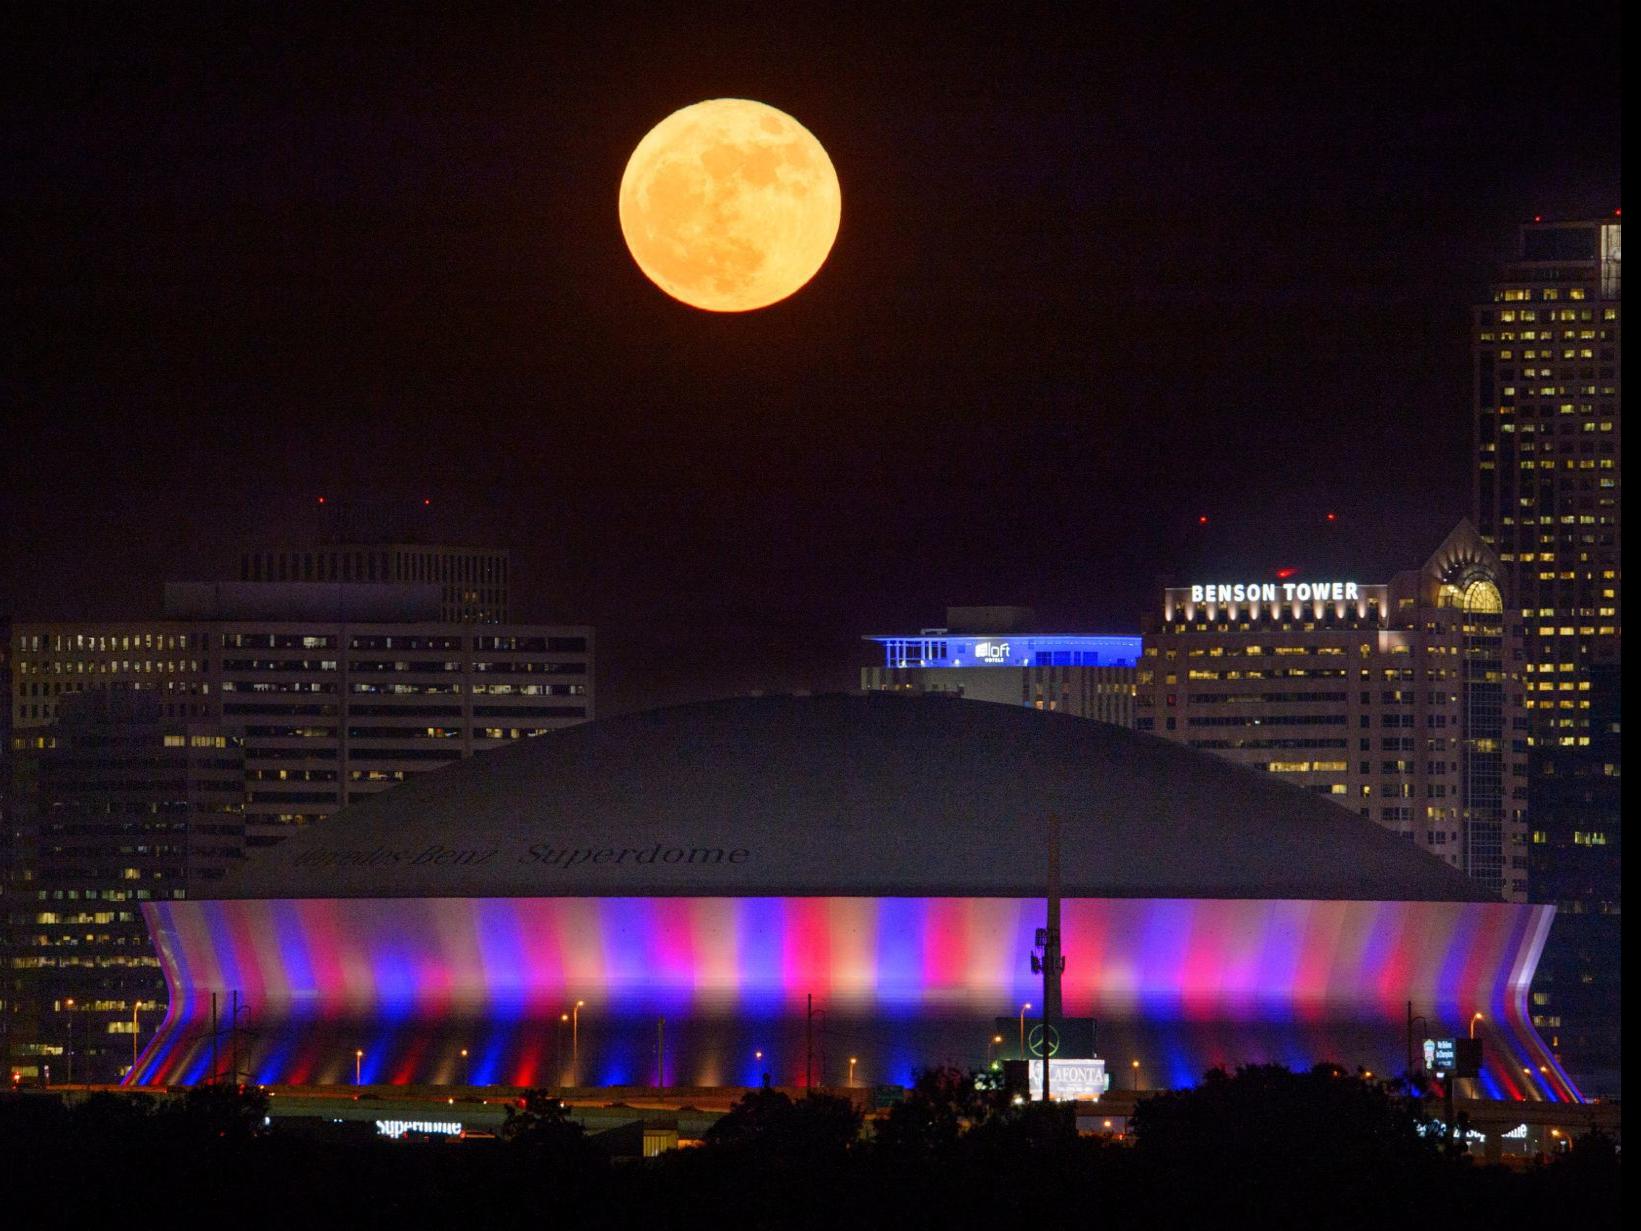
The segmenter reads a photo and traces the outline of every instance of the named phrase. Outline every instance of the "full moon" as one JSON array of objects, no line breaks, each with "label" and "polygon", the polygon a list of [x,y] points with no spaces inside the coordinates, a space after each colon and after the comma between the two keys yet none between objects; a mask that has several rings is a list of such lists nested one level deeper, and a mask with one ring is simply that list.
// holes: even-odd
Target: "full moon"
[{"label": "full moon", "polygon": [[841,192],[833,164],[817,139],[789,115],[757,101],[715,98],[676,111],[651,129],[631,155],[620,185],[619,212],[623,236],[639,268],[663,291],[688,305],[715,312],[739,312],[762,308],[790,296],[809,281],[825,261],[839,229]]}]

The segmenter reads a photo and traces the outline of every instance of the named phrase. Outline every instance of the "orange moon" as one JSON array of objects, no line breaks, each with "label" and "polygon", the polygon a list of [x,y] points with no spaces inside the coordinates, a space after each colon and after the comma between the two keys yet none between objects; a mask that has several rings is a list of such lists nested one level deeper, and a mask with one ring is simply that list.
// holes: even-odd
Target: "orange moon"
[{"label": "orange moon", "polygon": [[762,103],[740,99],[713,99],[684,108],[663,119],[640,142],[629,159],[620,185],[619,214],[624,240],[641,271],[667,294],[691,306],[714,312],[742,312],[764,307],[791,296],[814,276],[830,253],[841,222],[841,193],[835,169],[820,142],[791,116]]}]

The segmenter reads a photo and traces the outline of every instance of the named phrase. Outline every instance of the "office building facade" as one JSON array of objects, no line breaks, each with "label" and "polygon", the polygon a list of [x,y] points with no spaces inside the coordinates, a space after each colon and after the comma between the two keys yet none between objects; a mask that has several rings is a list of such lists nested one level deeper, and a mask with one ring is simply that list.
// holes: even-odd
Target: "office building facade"
[{"label": "office building facade", "polygon": [[1520,675],[1521,635],[1504,604],[1497,558],[1467,522],[1454,531],[1425,565],[1381,585],[1335,579],[1215,581],[1168,589],[1148,629],[1138,677],[1137,728],[1282,777],[1392,830],[1513,902],[1527,899],[1526,723]]},{"label": "office building facade", "polygon": [[[13,839],[4,893],[10,1060],[15,1070],[33,1079],[68,1040],[58,1006],[71,999],[84,1049],[154,1002],[155,987],[114,987],[127,965],[120,929],[132,923],[126,903],[188,897],[216,875],[197,847],[77,821],[71,834],[63,817],[101,808],[121,815],[149,810],[199,838],[231,802],[234,834],[211,833],[211,848],[235,847],[225,860],[271,844],[359,799],[479,751],[577,723],[593,716],[593,632],[589,627],[442,622],[443,583],[384,585],[367,583],[247,583],[167,587],[167,618],[147,621],[13,622],[8,646],[12,664],[9,698]],[[174,764],[196,756],[215,762],[212,792]],[[123,756],[127,772],[108,774],[87,750],[99,744]],[[97,1068],[87,1051],[78,1072],[90,1076],[130,1053],[105,1047]],[[162,864],[129,859],[128,845]],[[122,709],[99,704],[109,696],[123,697]],[[158,977],[151,955],[143,977]],[[232,778],[227,799],[214,788]]]},{"label": "office building facade", "polygon": [[1530,225],[1521,230],[1519,257],[1500,268],[1490,302],[1475,309],[1475,525],[1494,548],[1526,633],[1534,747],[1572,749],[1591,746],[1593,670],[1616,665],[1621,659],[1621,224],[1616,220]]},{"label": "office building facade", "polygon": [[7,1016],[8,1061],[17,1076],[59,1082],[116,1081],[134,1060],[137,1044],[156,1028],[166,1004],[166,986],[140,912],[140,903],[207,892],[244,853],[243,744],[210,723],[161,717],[154,694],[115,688],[80,693],[64,703],[64,715],[49,728],[32,728],[12,754],[19,809],[14,878],[7,887],[4,931],[8,993],[14,998]]},{"label": "office building facade", "polygon": [[1530,883],[1533,899],[1559,908],[1532,996],[1535,1021],[1593,1092],[1619,1093],[1621,1018],[1621,816],[1620,689],[1622,629],[1621,219],[1613,218],[1525,224],[1513,256],[1499,266],[1486,301],[1474,309],[1475,522],[1496,549],[1526,634],[1526,704],[1530,721]]}]

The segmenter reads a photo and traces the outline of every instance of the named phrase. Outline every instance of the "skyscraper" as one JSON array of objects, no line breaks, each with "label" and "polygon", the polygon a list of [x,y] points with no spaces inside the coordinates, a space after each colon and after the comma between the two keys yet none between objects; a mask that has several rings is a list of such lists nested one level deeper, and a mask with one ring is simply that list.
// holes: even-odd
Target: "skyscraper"
[{"label": "skyscraper", "polygon": [[1148,620],[1136,698],[1137,728],[1279,776],[1382,824],[1514,902],[1527,899],[1525,794],[1528,752],[1521,692],[1519,624],[1510,618],[1498,581],[1498,561],[1468,523],[1460,523],[1421,568],[1402,572],[1386,584],[1327,578],[1285,570],[1272,579],[1213,577],[1164,591],[1160,612]]},{"label": "skyscraper", "polygon": [[1619,1066],[1621,862],[1619,716],[1621,641],[1621,221],[1613,218],[1524,224],[1516,253],[1498,268],[1488,301],[1476,307],[1474,326],[1475,521],[1497,552],[1526,632],[1526,703],[1530,720],[1530,886],[1536,900],[1556,902],[1558,913],[1533,992],[1534,1019],[1589,1091],[1615,1093]]},{"label": "skyscraper", "polygon": [[[593,630],[585,626],[516,625],[448,618],[450,577],[432,568],[424,581],[239,581],[167,585],[163,619],[10,622],[0,661],[6,669],[5,725],[9,725],[3,882],[0,886],[0,1030],[11,1070],[27,1079],[73,1077],[112,1081],[131,1063],[131,1041],[156,1027],[166,991],[137,908],[142,901],[188,898],[251,847],[273,844],[353,801],[482,750],[582,721],[593,715]],[[424,562],[455,558],[429,547]]]},{"label": "skyscraper", "polygon": [[1521,228],[1519,256],[1501,266],[1489,302],[1477,307],[1475,323],[1475,523],[1497,552],[1526,629],[1530,648],[1528,706],[1533,711],[1535,747],[1571,749],[1592,745],[1592,669],[1617,664],[1621,645],[1620,223],[1616,220],[1531,224]]},{"label": "skyscraper", "polygon": [[167,1000],[165,984],[138,906],[141,901],[178,898],[205,890],[244,854],[243,743],[210,722],[163,717],[156,693],[118,686],[81,692],[64,700],[62,717],[49,727],[33,727],[12,753],[20,806],[0,943],[6,954],[8,1060],[12,1072],[64,1081],[113,1081],[133,1062],[136,1041],[156,1029]]}]

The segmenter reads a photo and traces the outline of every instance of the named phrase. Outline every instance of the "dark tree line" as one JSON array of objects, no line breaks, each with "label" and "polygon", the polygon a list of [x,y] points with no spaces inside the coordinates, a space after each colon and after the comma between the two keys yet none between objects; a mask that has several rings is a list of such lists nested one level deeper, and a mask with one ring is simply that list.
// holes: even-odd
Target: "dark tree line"
[{"label": "dark tree line", "polygon": [[1399,1221],[1421,1226],[1558,1225],[1584,1229],[1617,1224],[1621,1155],[1610,1139],[1593,1133],[1560,1157],[1524,1169],[1482,1166],[1430,1133],[1419,1105],[1385,1087],[1323,1067],[1304,1074],[1268,1066],[1210,1073],[1201,1085],[1142,1102],[1125,1143],[1079,1135],[1070,1105],[1017,1104],[991,1082],[948,1068],[923,1072],[905,1099],[868,1127],[849,1101],[819,1094],[795,1100],[775,1090],[753,1091],[712,1127],[703,1146],[642,1161],[617,1159],[546,1092],[529,1092],[512,1108],[498,1141],[422,1144],[332,1135],[324,1140],[265,1129],[266,1098],[254,1090],[203,1087],[169,1099],[102,1093],[75,1105],[39,1095],[0,1097],[0,1155],[5,1161],[5,1210],[29,1211],[28,1226],[83,1225],[90,1218],[192,1215],[252,1226],[290,1220],[377,1225],[398,1217],[424,1225],[538,1226],[548,1219],[586,1227],[651,1226],[983,1228],[1118,1218],[1133,1226],[1385,1227]]}]

